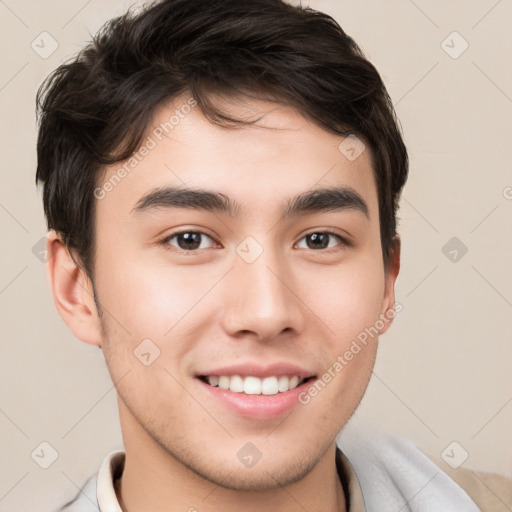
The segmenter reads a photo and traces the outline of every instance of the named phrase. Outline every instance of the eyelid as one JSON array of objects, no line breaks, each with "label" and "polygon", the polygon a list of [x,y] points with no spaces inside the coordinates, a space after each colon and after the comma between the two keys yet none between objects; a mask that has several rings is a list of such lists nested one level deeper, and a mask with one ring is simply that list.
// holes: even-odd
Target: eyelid
[{"label": "eyelid", "polygon": [[[308,236],[314,234],[319,233],[324,234],[328,234],[337,238],[341,242],[336,246],[348,247],[352,246],[352,243],[348,237],[342,235],[336,231],[332,229],[326,228],[319,228],[308,232],[301,236],[301,237],[297,243],[298,243]],[[334,247],[330,247],[332,248],[315,250],[311,249],[312,252],[320,253],[324,252],[328,252],[336,248]]]},{"label": "eyelid", "polygon": [[[188,228],[175,231],[165,236],[158,241],[158,244],[166,246],[165,248],[168,250],[173,250],[182,253],[195,253],[201,251],[209,250],[211,248],[202,249],[198,249],[186,250],[175,247],[170,245],[169,241],[175,237],[181,234],[188,233],[195,233],[200,234],[210,239],[215,244],[220,245],[214,238],[214,237],[205,232],[198,229],[194,229]],[[168,248],[172,247],[172,249]]]},{"label": "eyelid", "polygon": [[[172,250],[182,253],[196,253],[200,251],[210,250],[212,248],[186,250],[175,247],[170,244],[168,241],[181,234],[188,233],[195,233],[208,237],[215,245],[221,245],[216,241],[214,237],[205,232],[198,229],[186,228],[171,233],[160,239],[158,243],[165,246],[167,250]],[[317,228],[306,233],[301,236],[296,245],[305,238],[310,235],[318,233],[323,234],[328,234],[337,238],[341,242],[334,247],[332,247],[325,249],[320,249],[316,250],[312,249],[305,249],[317,253],[322,253],[329,252],[339,246],[344,247],[351,247],[352,243],[349,238],[340,234],[331,228]]]}]

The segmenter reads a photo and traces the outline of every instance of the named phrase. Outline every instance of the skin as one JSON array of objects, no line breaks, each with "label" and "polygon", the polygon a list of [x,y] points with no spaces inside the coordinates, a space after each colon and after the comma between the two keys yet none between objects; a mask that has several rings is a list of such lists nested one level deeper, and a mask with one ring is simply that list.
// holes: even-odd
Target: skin
[{"label": "skin", "polygon": [[[54,232],[49,235],[49,276],[57,310],[78,339],[101,347],[118,394],[119,411],[127,461],[117,496],[124,511],[215,510],[345,510],[345,499],[335,467],[335,437],[355,411],[367,387],[375,359],[378,337],[374,337],[308,405],[297,404],[288,416],[267,420],[243,417],[205,394],[195,377],[197,370],[253,360],[261,364],[282,360],[307,367],[319,376],[328,369],[364,329],[372,325],[395,304],[394,287],[399,268],[399,244],[388,268],[383,267],[377,192],[369,147],[354,161],[349,161],[337,148],[344,138],[329,133],[287,107],[255,101],[243,104],[233,99],[223,106],[238,116],[262,118],[251,127],[228,129],[209,123],[196,107],[111,191],[97,202],[94,286],[102,311],[98,317],[92,284]],[[161,208],[135,214],[131,211],[142,196],[156,187],[183,185],[222,192],[242,205],[239,217],[193,209]],[[369,217],[354,209],[305,214],[282,220],[280,210],[290,197],[321,186],[349,186],[367,202]],[[201,249],[184,254],[176,238],[162,242],[162,238],[183,229],[205,232]],[[327,249],[308,248],[306,235],[331,229],[353,242],[348,246],[333,236]],[[147,337],[158,346],[161,355],[149,366],[142,365],[132,352]],[[249,264],[235,252],[238,245],[250,235],[263,247],[263,254]],[[261,460],[249,469],[240,463],[236,453],[249,441],[263,454]],[[155,127],[187,100],[185,96],[156,112]],[[119,165],[106,169],[103,181],[114,173]],[[387,320],[379,333],[385,332],[392,321]]]}]

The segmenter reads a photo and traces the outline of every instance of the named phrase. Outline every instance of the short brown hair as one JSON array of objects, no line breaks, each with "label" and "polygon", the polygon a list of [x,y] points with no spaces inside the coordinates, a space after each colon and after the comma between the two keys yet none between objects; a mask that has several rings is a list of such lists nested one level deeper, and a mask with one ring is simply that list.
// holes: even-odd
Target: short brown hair
[{"label": "short brown hair", "polygon": [[323,128],[335,134],[360,136],[371,147],[379,199],[380,229],[384,263],[389,263],[393,246],[399,197],[408,175],[408,157],[389,96],[377,71],[354,42],[329,15],[311,9],[292,6],[280,0],[164,0],[153,4],[137,14],[131,12],[109,21],[83,50],[72,61],[60,66],[47,78],[38,91],[37,104],[40,123],[37,148],[38,159],[36,181],[44,183],[43,198],[48,227],[59,233],[70,250],[76,253],[89,276],[93,276],[95,189],[102,167],[128,158],[140,144],[157,108],[182,93],[190,92],[204,115],[215,124],[246,124],[221,111],[212,100],[212,94],[252,96],[290,106]]}]

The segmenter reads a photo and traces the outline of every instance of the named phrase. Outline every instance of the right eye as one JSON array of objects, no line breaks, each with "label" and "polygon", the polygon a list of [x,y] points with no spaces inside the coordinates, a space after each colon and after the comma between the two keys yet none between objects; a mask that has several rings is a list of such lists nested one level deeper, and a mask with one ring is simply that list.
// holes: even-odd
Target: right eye
[{"label": "right eye", "polygon": [[185,230],[183,231],[177,232],[167,236],[161,241],[162,244],[174,247],[180,251],[191,252],[210,248],[208,243],[215,243],[211,237],[199,231]]}]

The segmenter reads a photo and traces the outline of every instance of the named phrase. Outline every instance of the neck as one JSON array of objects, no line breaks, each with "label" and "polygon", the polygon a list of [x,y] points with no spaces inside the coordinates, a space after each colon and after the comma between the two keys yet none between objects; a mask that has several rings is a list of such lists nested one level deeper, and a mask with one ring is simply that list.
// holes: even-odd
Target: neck
[{"label": "neck", "polygon": [[222,509],[222,512],[276,510],[283,512],[302,512],[306,510],[321,510],[325,512],[346,512],[346,504],[343,490],[336,468],[335,457],[336,447],[333,443],[312,470],[298,481],[290,485],[259,491],[245,491],[229,489],[204,478],[188,468],[167,450],[156,442],[138,423],[132,421],[123,425],[123,437],[126,455],[123,473],[116,486],[116,495],[123,512],[138,512],[149,509],[153,512],[213,512]]},{"label": "neck", "polygon": [[[127,455],[125,469],[116,486],[116,495],[123,512],[136,512],[149,509],[155,512],[213,512],[221,509],[225,512],[233,512],[243,510],[247,512],[254,512],[264,510],[278,510],[282,512],[302,512],[306,510],[322,510],[326,512],[346,512],[344,492],[338,478],[324,478],[323,474],[313,475],[314,470],[300,481],[288,486],[271,490],[254,492],[234,490],[220,487],[211,482],[204,480],[192,490],[189,479],[183,478],[184,473],[180,471],[166,471],[162,474],[158,472],[160,478],[152,478],[155,474],[147,464],[141,465]],[[329,459],[333,462],[331,470],[335,472],[334,455]]]}]

